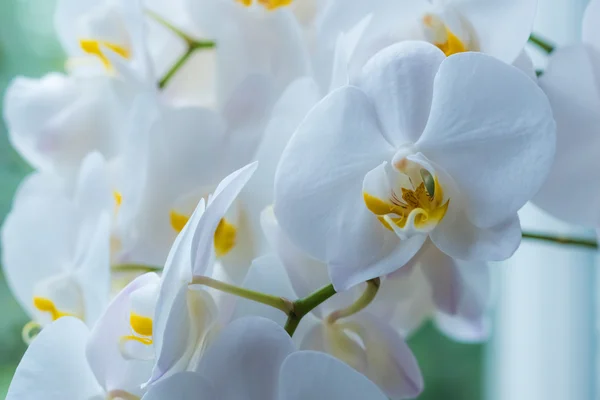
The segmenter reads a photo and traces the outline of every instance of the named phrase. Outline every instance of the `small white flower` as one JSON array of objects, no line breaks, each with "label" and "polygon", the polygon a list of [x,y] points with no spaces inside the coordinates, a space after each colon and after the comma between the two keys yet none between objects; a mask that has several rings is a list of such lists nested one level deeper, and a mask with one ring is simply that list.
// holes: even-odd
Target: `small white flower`
[{"label": "small white flower", "polygon": [[202,200],[176,239],[165,265],[155,314],[153,339],[156,351],[156,363],[149,384],[175,372],[184,371],[202,352],[206,336],[209,332],[216,318],[217,309],[212,297],[204,288],[190,287],[195,276],[210,275],[213,267],[215,251],[215,233],[222,224],[223,218],[244,186],[248,181],[256,168],[256,164],[251,164],[227,176],[217,188],[212,196],[208,199],[206,209]]},{"label": "small white flower", "polygon": [[36,322],[43,325],[64,316],[74,316],[83,320],[90,326],[98,319],[109,299],[110,285],[110,216],[115,206],[106,175],[104,161],[98,153],[91,153],[83,162],[75,187],[70,187],[60,178],[45,173],[35,173],[23,183],[16,197],[14,205],[2,229],[3,265],[8,282],[18,300]]},{"label": "small white flower", "polygon": [[366,60],[376,52],[387,46],[402,40],[425,40],[439,47],[447,56],[466,51],[480,51],[498,58],[507,63],[512,64],[522,51],[530,35],[537,9],[537,0],[512,0],[492,1],[470,0],[388,0],[365,2],[358,0],[332,0],[318,21],[318,36],[322,41],[323,49],[331,49],[338,34],[348,30],[367,15],[372,14],[372,19],[363,37],[357,56]]},{"label": "small white flower", "polygon": [[70,58],[67,64],[68,68],[79,73],[90,74],[99,74],[114,73],[114,66],[111,58],[115,57],[127,62],[139,75],[153,78],[154,74],[146,46],[143,8],[139,0],[128,1],[116,0],[108,0],[89,2],[83,2],[76,0],[60,0],[57,4],[56,12],[54,17],[57,34],[60,41]]},{"label": "small white flower", "polygon": [[555,162],[546,182],[534,200],[534,203],[555,216],[571,223],[600,228],[600,191],[597,184],[599,178],[598,155],[600,148],[600,137],[598,133],[600,126],[600,87],[598,79],[600,69],[600,1],[594,0],[588,5],[583,23],[582,44],[573,45],[556,49],[550,56],[547,67],[540,79],[540,85],[549,98],[557,124],[557,145]]},{"label": "small white flower", "polygon": [[116,82],[106,76],[88,77],[72,77],[56,73],[51,73],[40,79],[17,78],[9,85],[4,100],[4,118],[6,122],[11,143],[32,166],[40,170],[59,174],[63,176],[73,176],[85,156],[90,152],[98,151],[107,159],[115,157],[120,150],[125,129],[126,113],[128,101],[126,96],[121,96],[118,91]]},{"label": "small white flower", "polygon": [[[345,362],[380,386],[391,399],[416,397],[423,389],[423,380],[415,358],[400,333],[414,328],[409,321],[410,316],[404,314],[404,320],[392,317],[403,297],[408,297],[405,292],[396,291],[401,288],[397,284],[387,286],[387,281],[383,280],[375,298],[365,309],[353,315],[339,319],[335,315],[349,306],[359,298],[365,289],[366,285],[357,286],[348,291],[338,293],[316,308],[302,320],[301,325],[294,336],[301,349],[326,352]],[[308,256],[296,247],[281,230],[271,209],[266,209],[262,214],[263,228],[280,262],[267,261],[266,257],[256,260],[248,276],[259,275],[261,284],[258,288],[268,293],[280,295],[290,298],[302,298],[327,285],[329,281],[326,265]],[[282,288],[289,287],[290,283],[293,289],[289,288],[290,294],[281,292]],[[426,316],[425,312],[417,317],[419,323]],[[261,311],[260,316],[272,317]],[[284,267],[289,277],[289,282],[285,277]],[[254,277],[254,281],[259,281],[258,277]]]},{"label": "small white flower", "polygon": [[517,212],[539,189],[552,163],[555,141],[555,126],[547,99],[531,79],[513,67],[480,53],[462,53],[447,58],[438,48],[422,42],[407,42],[386,48],[373,58],[354,82],[331,93],[313,108],[289,142],[278,168],[275,185],[275,212],[282,227],[293,241],[311,256],[327,263],[332,281],[337,289],[344,289],[369,279],[391,273],[407,263],[429,237],[438,248],[453,258],[482,261],[501,260],[510,256],[518,246],[521,236]]},{"label": "small white flower", "polygon": [[325,398],[335,400],[383,400],[387,398],[376,386],[365,377],[343,363],[325,354],[311,351],[296,351],[290,337],[280,326],[266,319],[255,317],[241,319],[232,323],[223,330],[196,365],[192,366],[191,371],[178,373],[154,385],[142,399],[147,400],[157,400],[172,397],[188,400],[204,399],[289,400],[320,399]]},{"label": "small white flower", "polygon": [[135,279],[120,292],[116,295],[90,333],[86,349],[86,353],[90,366],[98,381],[107,392],[123,391],[140,397],[143,393],[142,386],[150,377],[154,363],[153,330],[153,319],[160,281],[158,276],[153,273],[147,273]]}]

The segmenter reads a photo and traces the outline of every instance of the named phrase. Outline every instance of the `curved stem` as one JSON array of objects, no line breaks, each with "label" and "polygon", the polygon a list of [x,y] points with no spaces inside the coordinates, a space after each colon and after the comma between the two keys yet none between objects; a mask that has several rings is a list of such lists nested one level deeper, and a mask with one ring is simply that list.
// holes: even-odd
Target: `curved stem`
[{"label": "curved stem", "polygon": [[289,335],[293,335],[300,322],[303,317],[315,308],[337,293],[332,284],[329,284],[305,297],[297,300],[293,304],[293,310],[288,314],[288,318],[284,328]]},{"label": "curved stem", "polygon": [[289,300],[284,298],[250,290],[245,288],[229,284],[204,276],[194,276],[190,285],[201,285],[213,288],[220,291],[238,296],[276,308],[289,315],[293,309],[293,303]]},{"label": "curved stem", "polygon": [[540,49],[549,54],[553,52],[555,47],[554,46],[554,45],[536,35],[532,33],[529,38],[529,42],[535,45]]},{"label": "curved stem", "polygon": [[119,264],[111,266],[111,271],[124,272],[160,272],[163,268],[159,266],[155,266],[139,264],[131,263],[129,264]]},{"label": "curved stem", "polygon": [[529,239],[538,240],[560,244],[572,245],[594,249],[598,249],[598,244],[595,239],[573,238],[557,235],[542,234],[527,232],[523,232],[521,236],[525,239]]},{"label": "curved stem", "polygon": [[355,314],[359,312],[365,308],[373,301],[377,294],[380,286],[380,278],[376,278],[371,280],[367,281],[367,287],[364,292],[359,299],[347,308],[335,311],[330,314],[326,319],[326,323],[334,323],[339,319],[348,317]]}]

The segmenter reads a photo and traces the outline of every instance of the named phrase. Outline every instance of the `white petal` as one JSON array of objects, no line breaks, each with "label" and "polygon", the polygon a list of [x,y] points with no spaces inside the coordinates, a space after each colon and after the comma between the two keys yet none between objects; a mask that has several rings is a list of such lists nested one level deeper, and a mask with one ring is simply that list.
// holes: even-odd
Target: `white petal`
[{"label": "white petal", "polygon": [[90,153],[83,159],[77,179],[76,190],[74,196],[74,200],[77,205],[94,216],[102,212],[113,211],[114,205],[114,198],[110,186],[106,162],[100,153],[95,151]]},{"label": "white petal", "polygon": [[74,212],[73,204],[63,196],[48,196],[47,198],[25,199],[23,204],[16,204],[13,210],[8,215],[2,227],[2,263],[7,281],[11,290],[23,308],[33,316],[34,312],[33,301],[33,291],[35,283],[65,272],[65,260],[71,260],[74,253],[80,220]]},{"label": "white petal", "polygon": [[434,321],[436,326],[446,335],[456,341],[464,343],[480,343],[485,341],[489,338],[491,331],[491,323],[488,316],[482,316],[478,319],[466,319],[459,316],[451,316],[441,313],[436,313]]},{"label": "white petal", "polygon": [[41,169],[72,174],[86,154],[94,150],[98,150],[107,157],[114,156],[121,136],[126,100],[125,96],[115,91],[114,83],[109,77],[100,77],[80,79],[53,73],[39,79],[17,78],[7,90],[4,100],[4,117],[7,123],[10,140],[17,150],[34,166]]},{"label": "white petal", "polygon": [[159,281],[159,276],[153,273],[148,273],[137,278],[128,285],[116,296],[93,328],[87,345],[86,354],[92,369],[98,381],[109,391],[118,389],[127,391],[133,394],[139,394],[139,387],[148,380],[152,370],[153,362],[124,359],[119,350],[119,341],[122,336],[130,335],[131,331],[129,319],[131,307],[131,293],[147,285],[156,285]]},{"label": "white petal", "polygon": [[208,379],[222,395],[221,400],[235,400],[242,399],[255,400],[274,399],[277,392],[277,379],[282,362],[290,354],[294,351],[294,346],[288,334],[278,325],[274,322],[260,317],[238,319],[226,327],[200,360],[196,371]]},{"label": "white petal", "polygon": [[364,174],[393,155],[393,148],[384,138],[379,129],[375,110],[364,93],[355,87],[344,87],[333,92],[313,108],[291,139],[282,156],[275,178],[275,213],[282,228],[297,245],[312,256],[323,261],[346,251],[353,243],[345,243],[344,248],[331,249],[332,230],[340,217],[340,209],[357,205],[363,210],[361,187]]},{"label": "white petal", "polygon": [[327,399],[336,400],[386,400],[387,398],[374,383],[342,362],[326,354],[310,351],[301,351],[288,356],[282,366],[279,381],[279,400]]},{"label": "white petal", "polygon": [[417,397],[423,389],[423,378],[416,360],[412,352],[406,343],[394,329],[388,323],[368,313],[362,313],[352,317],[352,322],[359,324],[358,333],[364,343],[368,366],[365,374],[382,388],[388,396],[394,399]]},{"label": "white petal", "polygon": [[198,346],[202,346],[207,331],[211,329],[217,313],[216,306],[210,294],[201,289],[191,289],[186,286],[181,287],[171,306],[166,321],[164,330],[153,332],[153,336],[156,352],[156,362],[150,379],[148,383],[151,384],[162,378],[187,369]]},{"label": "white petal", "polygon": [[359,340],[356,336],[356,332],[346,329],[346,325],[351,325],[342,322],[332,325],[328,324],[323,320],[321,320],[309,328],[301,338],[300,349],[318,351],[330,354],[358,371],[365,371],[368,366],[367,355]]},{"label": "white petal", "polygon": [[181,372],[170,377],[153,385],[142,398],[142,400],[163,400],[167,398],[181,400],[216,400],[221,398],[216,391],[210,382],[197,373],[191,372]]},{"label": "white petal", "polygon": [[86,359],[85,350],[86,341],[88,336],[88,328],[80,321],[71,317],[63,317],[46,327],[36,338],[28,348],[16,371],[8,391],[6,399],[11,400],[30,400],[47,399],[51,400],[74,399],[90,399],[96,396],[104,397],[103,391],[96,381]]},{"label": "white petal", "polygon": [[472,223],[482,228],[494,226],[513,216],[539,190],[552,164],[555,147],[555,125],[547,98],[534,82],[521,72],[491,57],[478,53],[462,53],[448,57],[442,64],[435,80],[431,114],[425,130],[417,145],[427,158],[440,166],[452,177],[465,201],[466,214]]},{"label": "white petal", "polygon": [[319,89],[311,78],[303,78],[293,82],[284,92],[272,110],[270,118],[254,158],[259,161],[259,166],[248,186],[244,198],[252,207],[260,212],[268,205],[273,204],[273,196],[275,173],[280,158],[290,138],[311,108],[317,103],[320,98]]},{"label": "white petal", "polygon": [[583,42],[589,45],[594,47],[596,51],[600,51],[600,43],[598,42],[598,38],[600,34],[600,1],[596,0],[591,0],[588,5],[584,15],[582,31],[582,36]]},{"label": "white petal", "polygon": [[456,260],[443,253],[429,242],[427,248],[418,255],[418,261],[428,280],[436,308],[446,314],[472,320],[479,320],[486,310],[489,293],[489,267],[485,262],[462,261]]},{"label": "white petal", "polygon": [[261,214],[261,224],[271,248],[276,252],[278,257],[286,270],[295,293],[295,297],[304,297],[308,295],[312,292],[326,285],[330,282],[325,264],[310,257],[295,246],[280,228],[272,208],[268,206]]},{"label": "white petal", "polygon": [[457,10],[475,33],[478,44],[479,50],[498,58],[503,61],[510,64],[515,60],[526,44],[533,27],[533,23],[537,12],[537,0],[454,0],[449,2]]},{"label": "white petal", "polygon": [[373,100],[385,135],[393,143],[397,146],[416,142],[425,128],[431,107],[434,78],[445,56],[438,48],[425,42],[415,42],[407,41],[387,48],[378,53],[366,64],[360,76],[354,84],[358,86]]},{"label": "white petal", "polygon": [[158,355],[163,345],[163,334],[169,329],[168,325],[174,308],[181,307],[174,304],[178,301],[183,302],[184,295],[180,292],[185,291],[192,278],[191,269],[191,253],[192,241],[195,230],[199,220],[203,214],[205,207],[205,202],[202,198],[189,220],[175,240],[168,256],[162,276],[162,281],[157,301],[153,328],[154,334],[153,338],[154,344]]},{"label": "white petal", "polygon": [[252,176],[257,167],[257,163],[255,162],[237,170],[222,180],[209,200],[206,209],[199,222],[192,240],[193,243],[191,256],[192,262],[192,274],[195,276],[200,276],[204,274],[209,265],[209,261],[213,253],[213,244],[215,231],[219,223],[236,198]]},{"label": "white petal", "polygon": [[552,54],[547,68],[540,80],[540,85],[547,95],[552,105],[557,125],[557,148],[555,162],[547,180],[534,199],[534,203],[555,216],[569,222],[589,226],[600,226],[600,208],[595,206],[600,200],[600,187],[591,183],[600,179],[600,169],[597,155],[600,148],[600,139],[597,128],[600,124],[600,92],[597,79],[600,63],[595,63],[592,57],[592,48],[581,46],[573,46],[558,49]]},{"label": "white petal", "polygon": [[519,219],[516,215],[494,226],[487,228],[479,228],[470,223],[464,212],[460,210],[455,211],[449,208],[444,218],[430,235],[431,240],[438,248],[451,257],[468,261],[503,261],[510,257],[519,247],[521,240],[521,229]]},{"label": "white petal", "polygon": [[109,300],[111,283],[110,276],[110,217],[108,213],[104,212],[97,218],[86,221],[93,225],[93,233],[87,242],[82,244],[85,248],[80,253],[75,256],[74,263],[76,268],[75,275],[83,295],[85,314],[85,320],[91,327],[100,316]]}]

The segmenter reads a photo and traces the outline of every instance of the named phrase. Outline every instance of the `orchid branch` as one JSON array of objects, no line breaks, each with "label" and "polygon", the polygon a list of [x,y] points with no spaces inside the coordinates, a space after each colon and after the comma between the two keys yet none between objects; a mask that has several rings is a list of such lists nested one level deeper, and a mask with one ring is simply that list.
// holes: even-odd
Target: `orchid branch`
[{"label": "orchid branch", "polygon": [[554,45],[544,39],[543,39],[537,35],[532,33],[529,38],[529,42],[533,44],[548,54],[552,53],[554,51],[555,47]]},{"label": "orchid branch", "polygon": [[195,39],[172,24],[159,15],[150,10],[146,10],[147,15],[163,26],[171,31],[185,41],[187,48],[186,52],[180,57],[159,82],[158,85],[160,89],[164,88],[171,79],[181,68],[188,60],[196,50],[203,49],[211,49],[215,47],[215,42],[211,41],[204,41]]},{"label": "orchid branch", "polygon": [[288,314],[288,318],[284,328],[289,335],[292,337],[300,322],[303,317],[315,308],[337,293],[332,284],[325,286],[309,295],[294,302],[292,312]]},{"label": "orchid branch", "polygon": [[222,292],[228,293],[276,308],[289,315],[289,314],[293,309],[293,303],[288,299],[251,290],[241,287],[233,285],[217,280],[204,276],[194,276],[190,285],[201,285],[213,288]]},{"label": "orchid branch", "polygon": [[557,235],[544,234],[528,232],[522,232],[522,238],[527,239],[537,240],[555,243],[562,244],[578,246],[593,249],[598,249],[598,243],[595,239],[573,238]]}]

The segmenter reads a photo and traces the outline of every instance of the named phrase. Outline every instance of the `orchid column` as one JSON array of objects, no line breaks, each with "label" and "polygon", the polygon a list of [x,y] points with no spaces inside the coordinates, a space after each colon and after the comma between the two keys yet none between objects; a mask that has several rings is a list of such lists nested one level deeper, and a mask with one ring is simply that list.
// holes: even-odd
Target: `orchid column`
[{"label": "orchid column", "polygon": [[[593,251],[567,246],[525,241],[512,259],[497,268],[500,282],[495,325],[495,335],[490,345],[489,398],[495,400],[531,400],[594,399],[597,376],[595,365],[595,286],[595,255]],[[560,45],[571,43],[579,40],[581,33],[580,21],[587,2],[583,0],[540,0],[538,15],[534,31]],[[572,236],[582,236],[593,233],[561,222],[548,216],[532,206],[528,206],[520,213],[523,231],[551,232]],[[535,57],[536,64],[543,68],[545,57]]]}]

